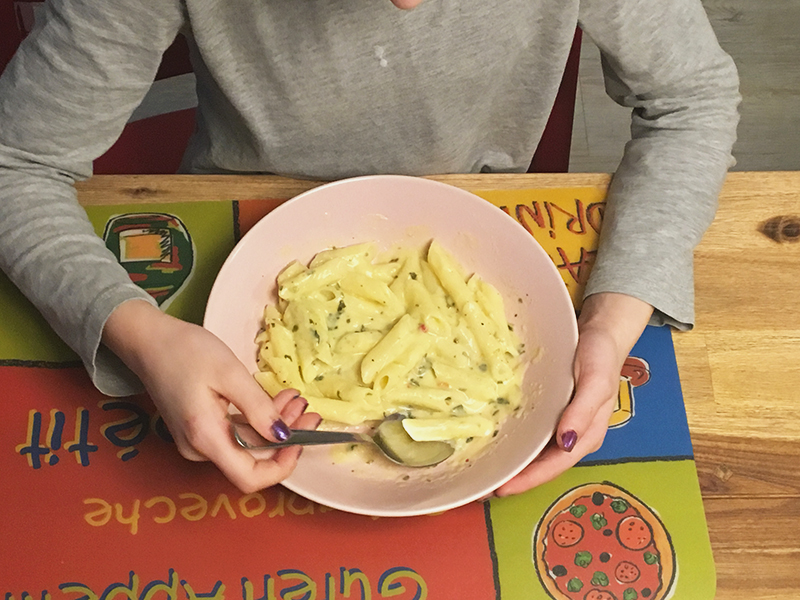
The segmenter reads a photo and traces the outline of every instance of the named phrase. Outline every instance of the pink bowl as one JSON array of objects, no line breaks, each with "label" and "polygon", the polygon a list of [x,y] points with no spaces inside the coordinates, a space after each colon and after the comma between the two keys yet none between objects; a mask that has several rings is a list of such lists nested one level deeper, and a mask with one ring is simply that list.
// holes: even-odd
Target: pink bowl
[{"label": "pink bowl", "polygon": [[329,447],[306,448],[295,472],[283,483],[287,488],[311,500],[343,511],[376,516],[409,516],[443,511],[479,499],[516,475],[539,454],[551,438],[563,409],[568,404],[573,388],[572,365],[577,339],[576,317],[567,289],[553,262],[533,237],[509,215],[477,196],[452,186],[416,177],[381,175],[343,180],[312,189],[279,206],[255,225],[239,242],[222,267],[211,291],[203,325],[223,340],[252,372],[256,372],[256,337],[265,305],[276,301],[275,275],[293,259],[306,263],[321,249],[375,240],[384,250],[397,244],[422,245],[435,237],[471,272],[475,272],[498,289],[506,301],[507,316],[530,353],[540,352],[527,371],[523,386],[527,408],[505,422],[497,439],[468,468],[456,470],[446,464],[424,469],[389,469],[380,465],[333,461]]}]

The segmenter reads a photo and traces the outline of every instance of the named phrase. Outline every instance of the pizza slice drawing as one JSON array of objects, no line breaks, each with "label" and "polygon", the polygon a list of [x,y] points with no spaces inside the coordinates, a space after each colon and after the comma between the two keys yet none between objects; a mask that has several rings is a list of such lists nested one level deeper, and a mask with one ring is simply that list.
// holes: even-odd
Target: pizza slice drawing
[{"label": "pizza slice drawing", "polygon": [[674,584],[676,574],[674,549],[668,532],[655,512],[630,493],[608,482],[581,485],[563,494],[548,508],[534,531],[533,550],[536,571],[547,593],[556,600],[664,600]]}]

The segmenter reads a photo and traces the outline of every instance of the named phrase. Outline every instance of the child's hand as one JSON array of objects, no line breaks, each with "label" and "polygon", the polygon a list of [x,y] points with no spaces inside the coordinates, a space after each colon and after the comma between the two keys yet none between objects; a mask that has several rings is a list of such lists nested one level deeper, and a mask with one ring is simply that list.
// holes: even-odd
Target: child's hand
[{"label": "child's hand", "polygon": [[577,463],[580,459],[599,448],[603,442],[619,391],[620,373],[624,362],[647,324],[652,313],[652,306],[628,295],[601,292],[585,299],[579,319],[579,338],[574,365],[576,387],[572,401],[562,415],[554,440],[525,470],[497,490],[494,494],[501,496],[523,492],[553,479]]},{"label": "child's hand", "polygon": [[243,414],[251,425],[266,438],[276,441],[287,438],[289,427],[314,429],[321,419],[314,413],[303,414],[308,403],[293,390],[284,390],[272,401],[230,349],[214,335],[203,328],[166,315],[145,301],[129,301],[117,308],[107,320],[102,341],[139,376],[168,427],[182,456],[193,461],[211,460],[242,492],[249,493],[275,484],[286,478],[295,469],[300,447],[289,447],[274,452],[253,454],[239,447],[233,439],[227,417],[230,404]]}]

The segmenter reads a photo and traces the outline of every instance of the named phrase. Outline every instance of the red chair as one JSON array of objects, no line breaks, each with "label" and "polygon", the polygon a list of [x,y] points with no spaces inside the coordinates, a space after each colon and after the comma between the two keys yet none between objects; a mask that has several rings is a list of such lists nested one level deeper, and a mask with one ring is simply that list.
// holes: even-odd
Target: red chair
[{"label": "red chair", "polygon": [[24,37],[22,19],[21,15],[18,15],[18,8],[13,0],[0,0],[0,72],[2,72],[12,57]]},{"label": "red chair", "polygon": [[569,168],[569,162],[578,77],[582,31],[577,28],[575,34],[563,77],[554,105],[541,139],[527,172],[567,172]]},{"label": "red chair", "polygon": [[[170,112],[128,123],[120,137],[110,149],[94,162],[94,172],[98,174],[171,174],[178,170],[186,144],[194,129],[195,108]],[[577,29],[556,100],[542,137],[527,172],[568,172],[580,53],[581,31]],[[33,11],[39,0],[28,2],[9,0],[0,0],[0,71],[5,67],[32,23]],[[188,49],[184,38],[180,35],[165,54],[155,80],[161,80],[191,72]]]},{"label": "red chair", "polygon": [[[195,126],[195,109],[191,108],[162,114],[131,122],[126,125],[121,135],[111,148],[94,162],[94,174],[171,174],[176,173],[180,165],[184,151]],[[165,52],[155,80],[159,81],[192,72],[188,47],[184,36],[178,36],[170,48]]]},{"label": "red chair", "polygon": [[[100,174],[150,174],[175,173],[179,167],[186,144],[194,129],[195,109],[188,109],[171,112],[128,123],[117,142],[94,163],[94,172]],[[4,69],[33,25],[36,11],[44,0],[0,0],[0,73]],[[183,37],[179,36],[163,57],[156,79],[160,80],[191,72],[187,45]]]}]

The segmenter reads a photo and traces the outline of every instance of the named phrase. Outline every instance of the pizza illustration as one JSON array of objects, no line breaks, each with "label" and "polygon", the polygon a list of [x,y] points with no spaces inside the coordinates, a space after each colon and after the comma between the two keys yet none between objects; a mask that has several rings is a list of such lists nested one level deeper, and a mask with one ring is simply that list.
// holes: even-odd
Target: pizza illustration
[{"label": "pizza illustration", "polygon": [[628,492],[608,482],[581,485],[565,493],[549,507],[535,529],[533,543],[534,561],[537,573],[547,593],[556,600],[663,600],[669,593],[675,578],[675,555],[670,536],[659,518],[652,510]]}]

